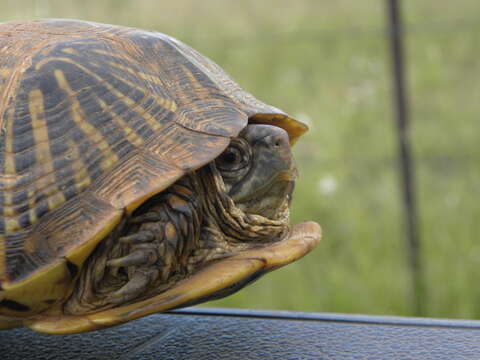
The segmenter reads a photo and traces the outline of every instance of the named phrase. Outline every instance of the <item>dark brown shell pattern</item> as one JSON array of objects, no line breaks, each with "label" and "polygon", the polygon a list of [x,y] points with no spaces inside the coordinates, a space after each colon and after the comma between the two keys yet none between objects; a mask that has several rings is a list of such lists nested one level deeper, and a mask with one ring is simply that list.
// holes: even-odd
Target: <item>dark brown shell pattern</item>
[{"label": "dark brown shell pattern", "polygon": [[0,284],[14,283],[27,278],[40,269],[44,268],[113,226],[127,212],[132,211],[146,199],[164,189],[186,173],[211,161],[227,147],[231,137],[236,136],[252,117],[269,113],[269,119],[287,118],[281,111],[260,102],[244,91],[216,65],[186,45],[166,35],[123,27],[69,20],[45,20],[26,23],[0,23]]}]

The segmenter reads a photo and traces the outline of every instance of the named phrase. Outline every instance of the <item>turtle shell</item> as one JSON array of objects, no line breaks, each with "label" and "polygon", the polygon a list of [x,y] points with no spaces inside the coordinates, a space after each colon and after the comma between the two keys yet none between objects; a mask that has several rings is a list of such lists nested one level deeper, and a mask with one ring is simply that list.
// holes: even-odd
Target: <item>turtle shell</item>
[{"label": "turtle shell", "polygon": [[[149,198],[165,189],[185,174],[206,164],[219,155],[249,122],[273,124],[286,129],[293,143],[307,128],[275,108],[262,103],[243,90],[214,63],[179,41],[163,34],[123,27],[71,20],[43,20],[31,22],[13,22],[0,24],[0,305],[0,312],[37,312],[65,296],[69,284],[97,243],[117,225],[125,213],[130,213]],[[25,297],[27,287],[30,293],[37,292],[42,301]],[[8,301],[2,298],[2,292],[8,294]]]}]

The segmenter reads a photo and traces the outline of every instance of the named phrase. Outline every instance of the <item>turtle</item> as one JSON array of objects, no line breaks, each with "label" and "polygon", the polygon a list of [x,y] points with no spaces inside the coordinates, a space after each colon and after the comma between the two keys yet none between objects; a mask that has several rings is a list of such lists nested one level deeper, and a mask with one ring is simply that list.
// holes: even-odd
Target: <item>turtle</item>
[{"label": "turtle", "polygon": [[239,86],[215,63],[175,38],[156,32],[78,20],[46,19],[44,20],[0,23],[0,329],[24,326],[43,333],[62,334],[86,332],[124,323],[149,314],[198,304],[232,294],[266,273],[296,260],[314,248],[321,238],[320,226],[312,220],[289,226],[289,208],[297,172],[290,148],[309,127],[282,111],[258,100]]}]

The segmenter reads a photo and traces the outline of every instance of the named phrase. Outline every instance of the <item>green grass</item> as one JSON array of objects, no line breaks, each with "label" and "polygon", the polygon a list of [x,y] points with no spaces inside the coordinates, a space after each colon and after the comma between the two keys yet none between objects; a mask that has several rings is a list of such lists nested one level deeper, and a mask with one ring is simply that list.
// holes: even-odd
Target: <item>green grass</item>
[{"label": "green grass", "polygon": [[[0,5],[1,21],[45,17],[71,17],[158,30],[180,38],[210,57],[224,68],[243,86],[259,98],[309,122],[311,130],[298,145],[295,150],[301,174],[292,209],[293,221],[314,220],[323,225],[324,238],[318,248],[304,259],[271,274],[233,296],[210,304],[219,306],[405,315],[414,314],[405,249],[396,158],[395,129],[392,118],[388,55],[384,30],[384,2],[379,0],[298,0],[226,1],[222,0],[144,1],[110,1],[27,0],[23,1],[3,1]],[[439,317],[480,317],[480,290],[476,288],[480,263],[480,243],[476,238],[480,230],[479,185],[480,181],[478,101],[480,97],[479,62],[480,24],[478,20],[479,0],[461,0],[450,2],[403,0],[407,25],[408,85],[413,123],[411,130],[415,158],[420,227],[427,290],[425,315]]]}]

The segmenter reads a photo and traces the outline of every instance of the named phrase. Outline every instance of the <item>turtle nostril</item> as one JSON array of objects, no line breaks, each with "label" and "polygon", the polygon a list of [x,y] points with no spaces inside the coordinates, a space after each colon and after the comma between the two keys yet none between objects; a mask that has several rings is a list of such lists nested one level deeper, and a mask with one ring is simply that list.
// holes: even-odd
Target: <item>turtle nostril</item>
[{"label": "turtle nostril", "polygon": [[265,137],[263,141],[268,147],[275,148],[280,148],[284,146],[285,142],[282,136],[277,135],[279,134],[276,134],[272,135]]},{"label": "turtle nostril", "polygon": [[245,134],[245,138],[249,143],[254,144],[262,144],[267,147],[272,149],[279,150],[285,148],[289,148],[289,136],[286,130],[276,126],[259,124],[255,124],[253,125],[249,125]]},{"label": "turtle nostril", "polygon": [[289,142],[288,139],[288,135],[283,129],[279,129],[279,130],[273,137],[272,135],[271,143],[274,148],[282,148],[288,146]]}]

